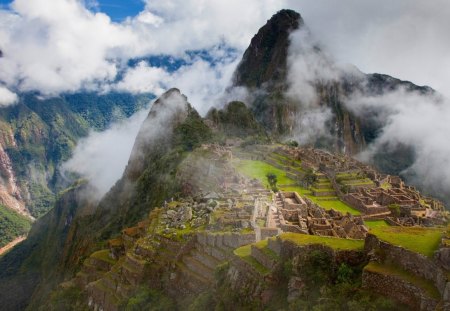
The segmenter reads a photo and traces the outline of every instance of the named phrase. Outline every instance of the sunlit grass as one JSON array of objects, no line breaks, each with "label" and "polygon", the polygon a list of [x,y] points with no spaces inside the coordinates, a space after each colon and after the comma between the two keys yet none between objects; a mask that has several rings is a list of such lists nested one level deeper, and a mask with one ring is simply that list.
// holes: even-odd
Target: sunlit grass
[{"label": "sunlit grass", "polygon": [[250,178],[254,178],[260,180],[264,185],[268,186],[267,177],[266,177],[268,173],[272,173],[277,175],[277,185],[285,185],[294,184],[295,181],[287,177],[284,171],[273,166],[267,163],[262,161],[252,160],[239,160],[235,161],[235,165],[238,171],[244,175]]},{"label": "sunlit grass", "polygon": [[412,227],[386,226],[379,226],[370,226],[370,232],[374,234],[382,240],[387,242],[424,255],[432,258],[434,251],[438,248],[444,229],[434,228]]},{"label": "sunlit grass", "polygon": [[311,191],[302,187],[298,186],[290,186],[286,187],[279,187],[284,191],[293,191],[297,192],[301,195],[306,197],[318,205],[326,210],[335,209],[333,210],[339,211],[345,214],[348,212],[354,215],[361,215],[360,211],[353,208],[345,203],[341,201],[336,197],[331,197],[335,200],[324,200],[323,201],[324,197],[319,198],[312,195]]},{"label": "sunlit grass", "polygon": [[283,240],[288,240],[293,242],[299,245],[303,245],[320,244],[325,245],[337,250],[362,250],[364,246],[364,240],[358,240],[338,238],[333,237],[321,236],[309,235],[294,233],[282,233],[279,237]]},{"label": "sunlit grass", "polygon": [[384,228],[389,226],[389,224],[384,220],[365,220],[364,222],[367,227],[371,229],[372,228]]},{"label": "sunlit grass", "polygon": [[249,264],[257,271],[261,274],[265,275],[271,272],[269,270],[258,262],[256,259],[251,256],[251,245],[245,245],[234,250],[234,254]]},{"label": "sunlit grass", "polygon": [[324,200],[320,200],[316,197],[312,195],[311,191],[299,186],[288,186],[296,184],[296,181],[287,177],[284,171],[262,161],[252,160],[236,160],[234,164],[238,171],[249,178],[255,178],[259,180],[268,188],[267,176],[266,178],[267,173],[274,173],[277,177],[279,189],[283,191],[293,191],[297,192],[301,195],[306,197],[318,205],[327,210],[333,209],[341,212],[345,214],[348,212],[354,215],[360,215],[361,213],[357,210],[351,207],[337,198],[334,200],[328,201]]}]

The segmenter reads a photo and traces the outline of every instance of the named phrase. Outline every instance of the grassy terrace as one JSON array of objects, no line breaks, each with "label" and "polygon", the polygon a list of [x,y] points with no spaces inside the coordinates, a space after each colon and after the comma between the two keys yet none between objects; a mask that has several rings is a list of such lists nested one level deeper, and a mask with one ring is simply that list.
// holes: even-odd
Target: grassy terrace
[{"label": "grassy terrace", "polygon": [[352,185],[356,186],[363,185],[372,185],[374,184],[373,181],[367,178],[363,178],[365,179],[359,179],[345,180],[341,182],[341,184],[346,185]]},{"label": "grassy terrace", "polygon": [[295,184],[295,181],[287,177],[285,172],[267,163],[262,161],[252,160],[240,160],[235,162],[236,168],[243,174],[250,178],[254,178],[260,180],[264,185],[268,186],[267,177],[265,176],[269,173],[273,173],[277,176],[278,184],[285,184],[283,185]]},{"label": "grassy terrace", "polygon": [[360,212],[341,201],[337,197],[333,197],[332,200],[323,200],[326,198],[318,198],[312,195],[311,191],[299,186],[293,186],[296,182],[286,176],[284,171],[262,161],[244,160],[236,160],[234,163],[239,172],[250,178],[255,178],[259,180],[268,188],[268,184],[266,176],[269,172],[273,173],[277,175],[279,188],[283,191],[295,191],[311,200],[323,208],[329,210],[332,208],[343,213],[347,213],[348,212],[354,215],[359,215]]},{"label": "grassy terrace", "polygon": [[93,253],[90,257],[93,258],[103,261],[107,262],[113,265],[114,264],[117,262],[109,256],[109,250],[107,249],[103,250],[101,250]]},{"label": "grassy terrace", "polygon": [[285,187],[279,187],[284,191],[293,191],[297,192],[301,195],[306,197],[318,205],[327,210],[333,209],[341,212],[345,214],[348,212],[354,215],[360,215],[361,213],[357,210],[353,208],[345,203],[341,201],[336,197],[316,197],[312,195],[311,191],[302,187],[298,186],[289,186]]},{"label": "grassy terrace", "polygon": [[249,264],[257,271],[261,274],[265,275],[271,272],[269,270],[258,262],[256,259],[251,256],[251,244],[236,248],[238,249],[234,250],[234,254]]},{"label": "grassy terrace", "polygon": [[389,227],[389,223],[388,225],[385,220],[365,220],[364,222],[366,226],[370,229],[384,228]]},{"label": "grassy terrace", "polygon": [[280,236],[281,239],[291,241],[299,245],[305,245],[320,244],[325,245],[337,250],[362,250],[364,246],[364,240],[357,240],[336,238],[332,237],[320,236],[309,235],[293,233],[282,233]]},{"label": "grassy terrace", "polygon": [[294,163],[298,165],[301,165],[301,161],[299,160],[295,160],[288,157],[279,153],[275,152],[274,152],[270,154],[272,157],[277,158],[282,161],[286,161],[288,163]]},{"label": "grassy terrace", "polygon": [[399,267],[392,265],[385,264],[381,264],[376,262],[371,262],[363,269],[368,271],[385,275],[389,275],[398,277],[408,282],[413,284],[422,289],[426,291],[429,296],[435,299],[440,299],[440,295],[438,290],[433,284],[433,283],[425,279],[412,274],[406,271]]},{"label": "grassy terrace", "polygon": [[424,255],[432,258],[434,252],[438,247],[443,233],[445,229],[435,228],[411,227],[384,226],[379,223],[373,223],[370,225],[371,222],[365,222],[369,224],[371,234],[372,233],[382,240],[387,242]]},{"label": "grassy terrace", "polygon": [[270,249],[268,247],[268,239],[267,239],[260,241],[253,244],[253,246],[254,246],[264,253],[267,256],[274,260],[278,261],[280,258],[277,254]]}]

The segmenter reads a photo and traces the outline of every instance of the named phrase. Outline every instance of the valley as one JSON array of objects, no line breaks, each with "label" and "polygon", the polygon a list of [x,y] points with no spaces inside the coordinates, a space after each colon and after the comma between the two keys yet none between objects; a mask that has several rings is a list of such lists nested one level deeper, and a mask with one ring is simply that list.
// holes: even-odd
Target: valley
[{"label": "valley", "polygon": [[[432,174],[412,174],[410,170],[416,168],[420,150],[407,140],[393,144],[383,140],[396,112],[385,107],[380,98],[400,94],[444,106],[439,94],[431,88],[377,73],[367,74],[355,68],[340,68],[313,38],[302,16],[295,11],[283,9],[274,14],[257,32],[232,72],[216,79],[231,79],[221,95],[213,96],[205,89],[191,98],[170,83],[177,81],[191,93],[193,81],[177,80],[187,61],[160,54],[157,58],[180,70],[175,72],[149,67],[144,59],[108,60],[116,77],[94,82],[110,84],[97,93],[84,90],[47,97],[37,92],[18,93],[16,103],[0,108],[0,304],[4,310],[72,310],[76,311],[169,310],[396,310],[450,311],[450,231],[449,192],[424,186]],[[101,198],[94,198],[95,187],[78,172],[63,171],[62,164],[72,156],[75,146],[92,131],[105,131],[115,122],[129,117],[146,106],[151,108],[140,128],[122,175]],[[113,92],[113,83],[124,82],[129,69],[138,71],[138,80],[126,81],[146,85],[145,90],[158,88],[158,98],[147,92],[128,93]],[[223,52],[219,47],[213,52],[220,56]],[[162,78],[166,85],[153,81]]]}]

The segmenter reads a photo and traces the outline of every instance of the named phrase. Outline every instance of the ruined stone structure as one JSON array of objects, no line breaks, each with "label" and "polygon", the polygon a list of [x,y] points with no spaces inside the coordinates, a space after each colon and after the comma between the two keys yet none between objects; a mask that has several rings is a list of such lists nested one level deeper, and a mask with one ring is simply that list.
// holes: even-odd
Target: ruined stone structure
[{"label": "ruined stone structure", "polygon": [[302,198],[297,192],[281,192],[277,194],[276,203],[276,208],[270,209],[271,217],[278,219],[277,224],[281,231],[326,236],[331,236],[344,238],[363,239],[369,230],[365,227],[361,217],[355,217],[349,214],[345,215],[335,210],[326,211],[307,198]]}]

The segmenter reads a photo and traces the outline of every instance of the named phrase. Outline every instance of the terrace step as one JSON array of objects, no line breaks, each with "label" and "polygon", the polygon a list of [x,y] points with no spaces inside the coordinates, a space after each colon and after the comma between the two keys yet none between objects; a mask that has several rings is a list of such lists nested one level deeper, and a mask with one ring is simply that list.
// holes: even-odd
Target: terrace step
[{"label": "terrace step", "polygon": [[214,270],[204,265],[195,258],[189,255],[184,257],[183,258],[183,263],[187,269],[201,277],[202,279],[209,283],[213,281],[214,279]]},{"label": "terrace step", "polygon": [[196,259],[204,265],[213,270],[221,263],[221,261],[214,257],[198,249],[194,249],[191,253],[191,256]]}]

